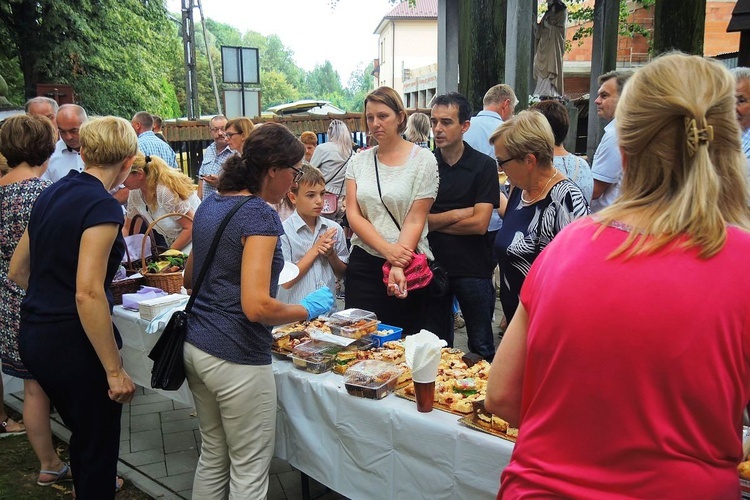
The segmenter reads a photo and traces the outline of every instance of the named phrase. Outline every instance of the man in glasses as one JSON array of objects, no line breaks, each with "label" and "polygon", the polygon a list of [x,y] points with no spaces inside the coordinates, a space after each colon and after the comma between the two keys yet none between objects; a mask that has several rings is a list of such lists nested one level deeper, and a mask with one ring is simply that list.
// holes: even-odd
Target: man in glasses
[{"label": "man in glasses", "polygon": [[209,124],[209,130],[214,141],[204,152],[202,164],[199,170],[198,196],[202,199],[215,193],[224,162],[235,153],[229,146],[225,131],[227,119],[224,115],[216,115],[211,120]]}]

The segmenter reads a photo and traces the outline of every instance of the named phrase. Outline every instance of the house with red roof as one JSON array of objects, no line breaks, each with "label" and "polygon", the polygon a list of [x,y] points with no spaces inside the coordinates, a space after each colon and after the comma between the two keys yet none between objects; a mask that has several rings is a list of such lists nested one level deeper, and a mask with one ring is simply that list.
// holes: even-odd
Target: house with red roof
[{"label": "house with red roof", "polygon": [[[376,86],[390,86],[402,95],[405,105],[410,108],[425,107],[435,93],[437,77],[437,24],[438,4],[437,0],[417,0],[413,7],[406,1],[398,4],[381,19],[374,32],[378,37],[378,58],[375,65]],[[412,72],[418,80],[421,76],[421,82],[415,82]]]}]

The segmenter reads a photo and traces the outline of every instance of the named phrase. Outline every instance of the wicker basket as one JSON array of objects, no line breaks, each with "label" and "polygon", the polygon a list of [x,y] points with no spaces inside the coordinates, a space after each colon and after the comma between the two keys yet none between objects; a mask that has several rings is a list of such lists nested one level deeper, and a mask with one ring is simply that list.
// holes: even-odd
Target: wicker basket
[{"label": "wicker basket", "polygon": [[139,278],[127,279],[112,282],[110,287],[113,297],[115,305],[121,305],[123,296],[125,294],[138,292],[140,286],[144,284],[144,279],[140,276]]},{"label": "wicker basket", "polygon": [[146,259],[144,255],[146,242],[146,238],[153,230],[158,221],[168,217],[186,217],[192,222],[192,217],[183,214],[175,213],[168,213],[157,218],[149,225],[144,234],[144,239],[141,252],[142,256],[142,266],[141,273],[144,277],[145,283],[148,286],[159,288],[168,293],[180,293],[183,282],[183,271],[160,273],[149,273],[147,270]]},{"label": "wicker basket", "polygon": [[[126,261],[124,265],[128,276],[140,272],[140,269],[136,267],[138,265],[135,263],[141,259],[131,257],[127,243],[125,246]],[[157,242],[153,231],[148,235],[143,233],[143,241],[150,237],[151,243],[151,255],[155,255],[160,251],[160,247],[157,246]],[[143,223],[145,220],[140,214],[136,214],[131,220],[128,233],[130,235],[138,235],[134,232],[135,224],[140,219]],[[144,242],[142,248],[146,247]]]}]

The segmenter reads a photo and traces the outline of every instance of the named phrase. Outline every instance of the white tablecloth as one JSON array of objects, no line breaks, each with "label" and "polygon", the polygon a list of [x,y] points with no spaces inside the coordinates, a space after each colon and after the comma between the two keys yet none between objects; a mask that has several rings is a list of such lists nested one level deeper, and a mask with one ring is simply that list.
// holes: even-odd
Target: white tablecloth
[{"label": "white tablecloth", "polygon": [[[410,498],[451,499],[493,499],[498,491],[501,470],[508,464],[513,447],[512,443],[463,426],[457,422],[460,417],[437,410],[424,414],[417,411],[416,404],[392,394],[381,400],[372,400],[350,396],[345,389],[342,376],[332,373],[315,375],[297,369],[288,361],[273,360],[273,367],[278,395],[277,429],[275,454],[306,474],[351,499]],[[137,313],[127,311],[118,306],[114,312],[114,320],[123,338],[122,354],[127,371],[139,385],[150,387],[151,361],[146,356],[158,337],[144,333],[147,322],[140,320]],[[173,399],[184,401],[191,396],[186,384],[178,391],[161,393]]]},{"label": "white tablecloth", "polygon": [[[115,306],[113,310],[113,322],[119,331],[123,341],[121,352],[124,367],[135,383],[147,388],[151,388],[151,371],[153,364],[152,360],[148,358],[148,354],[151,350],[159,337],[161,331],[152,335],[147,334],[145,330],[148,322],[140,319],[139,313],[124,309],[120,306]],[[194,402],[186,381],[178,391],[166,391],[156,390],[159,394],[192,406]]]}]

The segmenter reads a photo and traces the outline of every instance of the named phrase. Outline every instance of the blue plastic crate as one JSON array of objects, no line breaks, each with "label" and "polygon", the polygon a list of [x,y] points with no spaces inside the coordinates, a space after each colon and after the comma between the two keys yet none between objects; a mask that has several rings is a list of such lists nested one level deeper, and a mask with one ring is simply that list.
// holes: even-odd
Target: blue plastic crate
[{"label": "blue plastic crate", "polygon": [[378,332],[389,330],[394,331],[391,334],[382,336],[373,334],[369,338],[374,342],[373,347],[380,347],[386,342],[394,340],[400,340],[402,335],[403,330],[402,328],[380,323],[377,328]]}]

